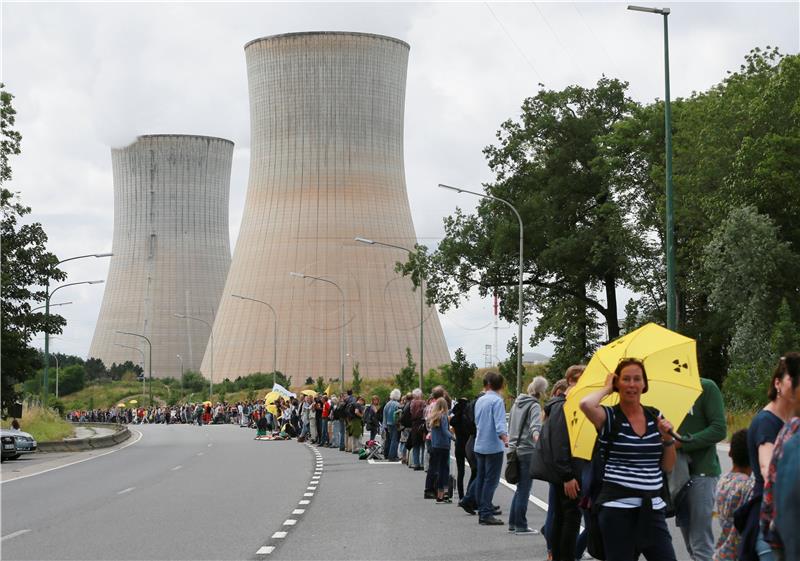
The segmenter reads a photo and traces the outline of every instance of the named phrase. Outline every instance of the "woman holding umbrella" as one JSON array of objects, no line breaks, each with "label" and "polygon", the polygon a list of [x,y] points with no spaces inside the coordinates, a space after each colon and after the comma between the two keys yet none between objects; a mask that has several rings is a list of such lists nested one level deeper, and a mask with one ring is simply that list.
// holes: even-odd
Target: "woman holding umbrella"
[{"label": "woman holding umbrella", "polygon": [[[648,391],[648,381],[644,363],[635,358],[623,358],[613,373],[607,376],[604,387],[584,397],[580,402],[580,408],[598,432],[599,447],[607,452],[600,491],[596,501],[600,506],[599,521],[607,561],[634,561],[641,552],[648,561],[675,561],[675,555],[664,512],[666,504],[661,497],[663,482],[662,470],[670,471],[675,463],[676,455],[671,423],[662,417],[658,411],[641,406],[641,396]],[[619,395],[619,405],[612,407],[600,405],[603,398],[615,392]]]}]

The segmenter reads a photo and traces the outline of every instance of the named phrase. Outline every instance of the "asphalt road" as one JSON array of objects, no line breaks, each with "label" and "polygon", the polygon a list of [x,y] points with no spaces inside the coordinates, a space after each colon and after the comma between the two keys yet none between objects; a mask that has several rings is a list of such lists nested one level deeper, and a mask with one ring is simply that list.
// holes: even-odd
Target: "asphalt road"
[{"label": "asphalt road", "polygon": [[[143,438],[126,448],[70,466],[2,484],[2,559],[251,559],[296,505],[313,469],[313,451],[294,442],[255,442],[254,431],[231,426],[148,425],[138,428]],[[3,472],[14,469],[14,462],[3,463]]]},{"label": "asphalt road", "polygon": [[[423,498],[424,472],[415,472],[400,464],[372,464],[337,450],[316,448],[295,442],[254,442],[254,431],[233,426],[173,426],[153,425],[134,428],[142,433],[139,440],[111,453],[37,455],[21,461],[2,464],[2,559],[317,559],[326,561],[372,559],[408,560],[413,559],[546,559],[546,548],[543,536],[510,536],[504,527],[483,527],[455,505],[439,505]],[[536,482],[528,512],[529,526],[539,529],[545,518],[546,485]],[[502,483],[495,496],[505,520],[514,490]],[[678,530],[671,528],[679,561],[688,559]],[[730,466],[725,451],[719,451],[725,471]],[[78,460],[86,460],[58,469],[51,469]]]}]

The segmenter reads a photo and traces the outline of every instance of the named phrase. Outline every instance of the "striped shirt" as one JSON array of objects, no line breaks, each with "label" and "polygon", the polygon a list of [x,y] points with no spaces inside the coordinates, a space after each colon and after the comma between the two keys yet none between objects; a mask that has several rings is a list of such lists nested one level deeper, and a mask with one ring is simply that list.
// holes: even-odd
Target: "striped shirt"
[{"label": "striped shirt", "polygon": [[[646,430],[642,437],[636,434],[624,414],[619,411],[622,416],[620,429],[611,445],[603,476],[603,481],[638,491],[658,492],[663,487],[663,478],[661,464],[663,449],[662,440],[656,424],[649,414],[645,414]],[[605,450],[612,427],[615,408],[604,406],[606,413],[606,421],[598,436],[601,450]],[[628,497],[604,503],[605,507],[632,508],[641,507],[642,497]],[[667,504],[659,497],[652,497],[653,509],[663,509]]]}]

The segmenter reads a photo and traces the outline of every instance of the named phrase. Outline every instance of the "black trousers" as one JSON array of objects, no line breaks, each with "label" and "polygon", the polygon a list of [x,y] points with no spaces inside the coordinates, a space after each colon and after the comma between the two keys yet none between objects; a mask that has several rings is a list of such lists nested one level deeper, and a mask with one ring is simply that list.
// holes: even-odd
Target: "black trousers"
[{"label": "black trousers", "polygon": [[459,500],[464,497],[464,487],[463,482],[465,474],[466,446],[466,439],[456,438],[455,443],[455,454],[457,473],[456,482]]},{"label": "black trousers", "polygon": [[605,552],[607,561],[636,561],[642,553],[647,561],[675,561],[676,557],[667,525],[663,509],[652,511],[652,519],[646,543],[641,543],[640,536],[632,535],[632,529],[636,528],[641,508],[615,508],[601,507],[599,515],[599,525],[602,533]]},{"label": "black trousers", "polygon": [[554,508],[552,524],[550,528],[550,536],[553,561],[575,561],[576,542],[579,531],[581,514],[578,499],[570,499],[564,492],[563,484],[555,484],[556,498],[554,506],[549,504],[549,508]]}]

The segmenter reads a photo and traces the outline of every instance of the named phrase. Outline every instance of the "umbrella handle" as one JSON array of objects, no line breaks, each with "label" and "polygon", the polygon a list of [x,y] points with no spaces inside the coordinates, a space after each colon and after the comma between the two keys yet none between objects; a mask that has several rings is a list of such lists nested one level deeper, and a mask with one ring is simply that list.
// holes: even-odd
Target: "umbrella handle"
[{"label": "umbrella handle", "polygon": [[683,443],[687,443],[692,441],[693,439],[692,435],[682,436],[678,435],[674,430],[670,430],[669,433],[676,441]]}]

